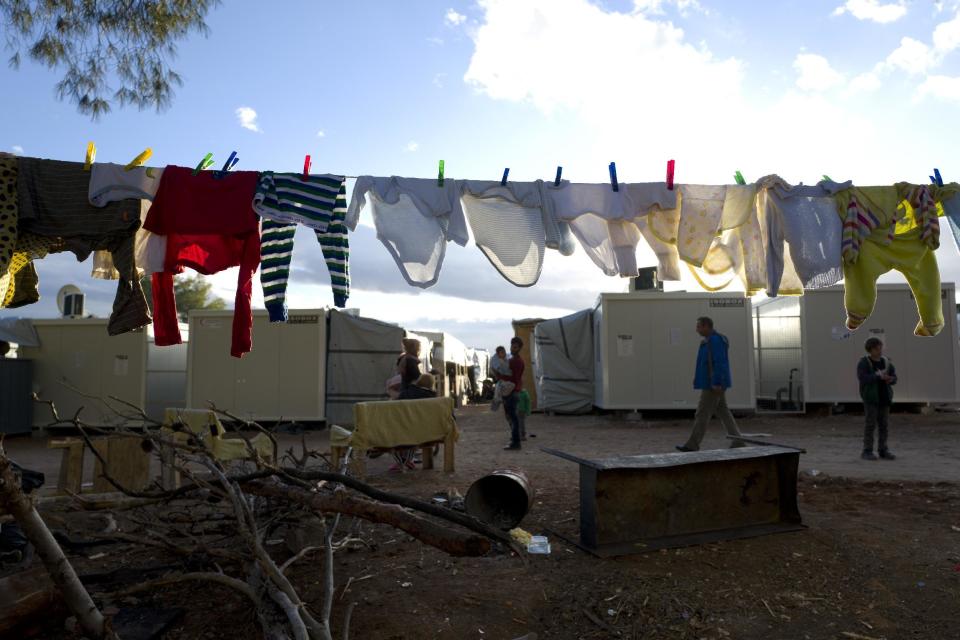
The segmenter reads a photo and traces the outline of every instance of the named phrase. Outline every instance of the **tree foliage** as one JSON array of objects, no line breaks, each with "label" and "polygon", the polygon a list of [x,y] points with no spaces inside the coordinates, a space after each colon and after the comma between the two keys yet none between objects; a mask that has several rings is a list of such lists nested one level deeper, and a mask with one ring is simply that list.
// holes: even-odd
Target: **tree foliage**
[{"label": "tree foliage", "polygon": [[[222,310],[226,308],[225,300],[211,294],[212,286],[202,275],[192,275],[190,276],[176,276],[174,280],[174,293],[179,319],[186,323],[190,309],[199,309]],[[152,290],[150,277],[146,277],[141,281],[147,301],[152,305]]]},{"label": "tree foliage", "polygon": [[205,16],[220,0],[0,0],[0,18],[8,49],[14,51],[9,64],[18,69],[23,53],[51,69],[64,68],[64,75],[56,85],[57,96],[75,103],[79,111],[95,119],[111,111],[113,104],[163,110],[171,104],[175,87],[182,86],[182,79],[169,65],[176,55],[176,44],[191,32],[208,33]]}]

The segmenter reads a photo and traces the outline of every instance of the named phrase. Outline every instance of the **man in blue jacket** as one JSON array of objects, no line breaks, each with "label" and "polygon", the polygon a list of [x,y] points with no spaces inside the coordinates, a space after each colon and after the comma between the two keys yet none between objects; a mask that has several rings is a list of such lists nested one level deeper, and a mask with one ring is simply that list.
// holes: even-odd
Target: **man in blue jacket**
[{"label": "man in blue jacket", "polygon": [[[726,402],[725,393],[732,385],[728,354],[729,342],[727,338],[715,331],[712,319],[708,317],[697,318],[696,332],[703,338],[698,352],[694,382],[694,388],[701,391],[701,395],[695,418],[694,428],[686,444],[677,446],[678,451],[687,452],[699,450],[708,423],[715,414],[720,418],[729,435],[736,436],[741,435],[735,420]],[[731,447],[743,446],[742,441],[732,440]]]}]

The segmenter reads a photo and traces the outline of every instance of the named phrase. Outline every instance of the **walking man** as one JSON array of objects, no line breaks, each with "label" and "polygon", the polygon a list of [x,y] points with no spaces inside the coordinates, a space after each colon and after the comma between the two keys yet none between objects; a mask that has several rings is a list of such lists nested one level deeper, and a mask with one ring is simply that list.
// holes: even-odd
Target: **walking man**
[{"label": "walking man", "polygon": [[887,448],[888,425],[889,415],[893,397],[893,386],[897,381],[896,371],[892,362],[883,355],[883,343],[877,336],[867,339],[864,346],[867,353],[858,363],[857,372],[865,413],[865,428],[861,458],[865,460],[877,460],[877,455],[873,454],[874,431],[877,431],[877,451],[880,459],[893,460],[896,456]]},{"label": "walking man", "polygon": [[[694,429],[686,443],[675,448],[680,451],[687,452],[699,450],[708,423],[715,414],[719,417],[729,435],[736,436],[741,435],[735,420],[726,402],[725,393],[732,385],[728,356],[729,341],[726,337],[715,331],[712,319],[708,317],[701,317],[697,319],[696,331],[702,338],[697,358],[694,382],[694,388],[702,392],[696,413]],[[743,441],[733,440],[730,447],[744,446]]]},{"label": "walking man", "polygon": [[520,353],[524,342],[518,337],[512,337],[510,345],[511,358],[508,362],[510,371],[510,376],[498,374],[498,379],[504,381],[513,383],[514,387],[509,394],[504,394],[502,398],[505,413],[511,429],[511,440],[504,450],[521,450],[521,430],[518,412],[519,395],[522,390],[522,381],[525,365]]}]

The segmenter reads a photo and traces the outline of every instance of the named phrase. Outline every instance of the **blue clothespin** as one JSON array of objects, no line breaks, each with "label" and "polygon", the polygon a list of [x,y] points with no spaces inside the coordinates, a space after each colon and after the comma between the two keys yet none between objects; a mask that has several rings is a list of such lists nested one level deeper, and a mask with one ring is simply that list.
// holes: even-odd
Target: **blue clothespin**
[{"label": "blue clothespin", "polygon": [[938,186],[943,186],[943,181],[940,173],[938,169],[934,167],[934,175],[930,177],[931,183]]},{"label": "blue clothespin", "polygon": [[615,162],[611,162],[609,165],[609,171],[611,184],[613,192],[617,192],[619,191],[617,175]]},{"label": "blue clothespin", "polygon": [[562,166],[558,166],[557,168],[554,186],[559,187],[561,183],[562,170]]},{"label": "blue clothespin", "polygon": [[232,151],[230,155],[220,171],[215,173],[213,177],[219,179],[224,178],[229,171],[236,165],[239,159],[236,151]]},{"label": "blue clothespin", "polygon": [[508,167],[504,169],[504,170],[501,181],[501,186],[506,186],[510,169]]}]

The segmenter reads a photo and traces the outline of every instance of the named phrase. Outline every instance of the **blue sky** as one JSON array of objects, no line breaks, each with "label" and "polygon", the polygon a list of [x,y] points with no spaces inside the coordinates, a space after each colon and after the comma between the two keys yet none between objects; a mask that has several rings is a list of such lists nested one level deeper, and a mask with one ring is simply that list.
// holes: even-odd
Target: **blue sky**
[{"label": "blue sky", "polygon": [[[309,152],[317,172],[430,177],[443,157],[449,178],[497,179],[506,165],[516,181],[552,177],[558,164],[571,181],[606,182],[607,163],[616,160],[621,181],[660,180],[668,158],[676,158],[679,182],[727,183],[738,168],[750,179],[775,172],[791,182],[814,182],[824,173],[861,184],[924,180],[935,165],[952,181],[960,142],[960,16],[957,2],[805,1],[751,3],[702,0],[487,0],[480,2],[285,2],[283,11],[263,12],[263,3],[231,0],[209,14],[210,37],[193,36],[181,43],[175,66],[186,81],[167,112],[119,110],[94,123],[54,97],[57,73],[27,62],[17,72],[0,66],[0,149],[33,156],[82,160],[87,140],[98,143],[98,160],[126,162],[148,145],[155,151],[151,164],[193,165],[209,150],[221,164],[231,150],[239,151],[238,169],[299,170]],[[591,305],[599,291],[622,291],[625,282],[604,276],[580,251],[568,259],[548,251],[541,282],[532,289],[517,289],[498,276],[475,246],[449,246],[439,284],[425,292],[406,286],[366,219],[352,238],[353,305],[365,314],[414,328],[448,330],[469,344],[488,347],[508,340],[510,318],[559,315]],[[87,291],[90,311],[107,315],[114,284],[89,279],[89,268],[62,254],[39,263],[43,300],[17,315],[55,316],[54,294],[61,285],[72,281]],[[292,306],[313,307],[333,304],[320,250],[306,233],[299,236],[288,298]],[[938,255],[946,281],[960,277],[956,246],[946,237]],[[217,293],[232,303],[236,274],[229,272],[212,277]],[[653,264],[652,254],[643,248],[640,261]]]}]

